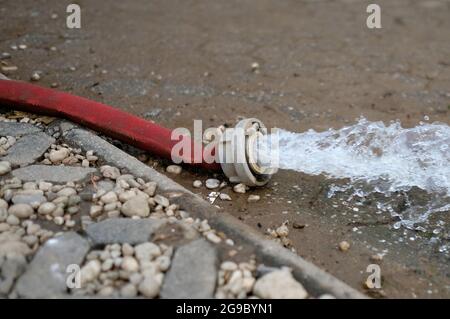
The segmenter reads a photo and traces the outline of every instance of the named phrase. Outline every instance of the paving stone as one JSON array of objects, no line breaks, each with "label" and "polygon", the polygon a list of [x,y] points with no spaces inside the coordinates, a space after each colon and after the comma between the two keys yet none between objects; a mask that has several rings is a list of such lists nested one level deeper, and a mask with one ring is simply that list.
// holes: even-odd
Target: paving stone
[{"label": "paving stone", "polygon": [[25,257],[21,256],[12,256],[14,257],[4,258],[4,260],[0,266],[0,297],[3,296],[5,297],[10,291],[17,277],[19,277],[24,271],[27,263]]},{"label": "paving stone", "polygon": [[24,135],[36,133],[40,132],[42,130],[32,124],[26,123],[6,122],[0,121],[0,136],[15,136],[13,137]]},{"label": "paving stone", "polygon": [[177,249],[174,256],[171,267],[165,277],[160,295],[162,298],[171,299],[179,298],[196,299],[213,298],[217,277],[217,252],[212,244],[203,239],[198,239]]},{"label": "paving stone", "polygon": [[30,298],[56,298],[65,296],[67,293],[67,286],[66,281],[69,274],[66,271],[68,266],[72,264],[81,265],[86,254],[90,248],[89,242],[74,232],[68,232],[60,236],[48,240],[43,247],[39,250],[23,275],[19,278],[15,287],[15,291],[19,297]]},{"label": "paving stone", "polygon": [[114,219],[109,219],[96,223],[91,224],[86,228],[86,232],[94,245],[101,245],[113,243],[124,243],[135,244],[147,242],[155,231],[164,224],[167,222],[157,219],[141,219],[119,218],[112,218]]},{"label": "paving stone", "polygon": [[13,145],[9,149],[7,155],[3,157],[3,160],[8,161],[13,165],[21,166],[33,163],[40,157],[44,154],[47,149],[55,142],[54,138],[48,135],[43,132],[38,132],[38,133],[27,135],[21,138]]},{"label": "paving stone", "polygon": [[41,180],[43,181],[59,183],[63,183],[71,181],[75,182],[80,181],[86,178],[87,176],[96,172],[95,168],[76,167],[66,166],[59,166],[37,165],[30,165],[30,166],[22,168],[17,169],[12,172],[12,175],[24,181],[37,181]]}]

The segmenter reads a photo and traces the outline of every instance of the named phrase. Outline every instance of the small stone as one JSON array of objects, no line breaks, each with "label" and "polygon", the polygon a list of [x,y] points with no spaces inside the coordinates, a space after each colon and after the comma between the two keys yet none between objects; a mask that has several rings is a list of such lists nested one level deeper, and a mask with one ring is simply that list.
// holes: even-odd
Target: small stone
[{"label": "small stone", "polygon": [[169,200],[165,197],[161,195],[156,195],[154,198],[155,202],[160,205],[164,207],[168,207],[170,204]]},{"label": "small stone", "polygon": [[371,261],[375,262],[379,262],[383,260],[383,255],[379,254],[374,254],[376,255],[372,255],[370,258]]},{"label": "small stone", "polygon": [[134,250],[133,246],[129,245],[131,244],[126,243],[122,245],[122,252],[123,256],[132,256],[134,254]]},{"label": "small stone", "polygon": [[108,211],[107,214],[108,218],[116,218],[120,217],[120,211],[118,210],[111,210],[113,211]]},{"label": "small stone", "polygon": [[182,169],[182,167],[177,165],[169,165],[168,167],[167,165],[166,172],[173,174],[176,174],[177,175],[181,173]]},{"label": "small stone", "polygon": [[248,200],[247,198],[247,202],[252,203],[252,202],[256,202],[260,200],[260,196],[258,195],[249,195]]},{"label": "small stone", "polygon": [[1,69],[3,73],[7,73],[14,72],[18,70],[18,67],[13,65],[8,65],[10,66],[2,66]]},{"label": "small stone", "polygon": [[125,258],[124,256],[121,266],[121,268],[126,271],[133,272],[137,272],[139,269],[139,265],[136,259],[130,256],[126,256]]},{"label": "small stone", "polygon": [[90,208],[90,216],[93,218],[95,218],[101,215],[103,210],[103,207],[99,205],[92,205]]},{"label": "small stone", "polygon": [[221,264],[220,268],[225,271],[234,271],[238,269],[238,265],[235,263],[231,261],[226,261]]},{"label": "small stone", "polygon": [[69,197],[67,203],[68,206],[74,206],[80,203],[81,201],[81,197],[77,195],[72,195],[70,196]]},{"label": "small stone", "polygon": [[142,274],[138,273],[134,273],[130,275],[129,279],[130,283],[135,284],[133,285],[137,285],[142,281],[143,277]]},{"label": "small stone", "polygon": [[158,296],[160,290],[160,286],[158,282],[152,277],[154,276],[146,276],[143,281],[139,284],[139,288],[138,289],[141,294],[146,297],[150,298],[154,298]]},{"label": "small stone", "polygon": [[70,153],[68,149],[66,148],[62,148],[58,150],[52,150],[49,155],[49,158],[52,163],[56,163],[60,162],[70,155]]},{"label": "small stone", "polygon": [[319,299],[336,299],[336,297],[330,294],[323,294],[319,296]]},{"label": "small stone", "polygon": [[306,225],[302,223],[296,222],[295,221],[292,225],[293,228],[296,229],[302,229],[306,227]]},{"label": "small stone", "polygon": [[171,262],[170,258],[168,256],[162,255],[157,258],[156,261],[160,270],[163,272],[167,271],[169,269]]},{"label": "small stone", "polygon": [[124,203],[121,208],[121,212],[126,216],[130,217],[135,216],[144,217],[148,217],[150,213],[150,209],[147,201],[145,197],[143,196],[135,196]]},{"label": "small stone", "polygon": [[205,184],[206,188],[210,189],[214,189],[219,187],[220,185],[220,181],[216,179],[207,179],[205,182]]},{"label": "small stone", "polygon": [[143,191],[145,193],[150,196],[154,196],[155,192],[156,192],[157,184],[156,182],[149,182],[144,185],[145,187]]},{"label": "small stone", "polygon": [[7,209],[3,207],[0,207],[0,222],[2,222],[6,221],[6,220],[8,216]]},{"label": "small stone", "polygon": [[118,199],[123,203],[135,197],[136,195],[136,193],[134,191],[128,190],[119,194]]},{"label": "small stone", "polygon": [[27,49],[27,45],[23,44],[19,44],[21,45],[18,45],[18,47],[20,50],[24,50]]},{"label": "small stone", "polygon": [[198,180],[195,180],[193,183],[193,187],[196,188],[200,188],[202,185],[202,181]]},{"label": "small stone", "polygon": [[221,242],[221,238],[218,236],[213,232],[209,232],[208,234],[207,232],[206,238],[211,242],[217,244]]},{"label": "small stone", "polygon": [[[0,223],[0,233],[7,231],[12,227],[7,223]],[[0,267],[1,269],[1,264]]]},{"label": "small stone", "polygon": [[339,244],[339,250],[343,251],[344,252],[348,251],[350,247],[350,244],[346,241],[341,241]]},{"label": "small stone", "polygon": [[230,196],[229,195],[225,193],[221,193],[219,196],[220,199],[224,201],[230,201],[232,200]]},{"label": "small stone", "polygon": [[253,71],[255,71],[259,69],[260,67],[259,63],[257,62],[253,62],[251,65],[252,72]]},{"label": "small stone", "polygon": [[237,193],[246,193],[246,185],[241,183],[239,184],[238,184],[233,187],[233,191]]},{"label": "small stone", "polygon": [[90,260],[86,265],[81,268],[81,274],[80,272],[81,277],[81,281],[82,285],[83,285],[92,281],[96,279],[100,273],[101,271],[101,265],[99,261],[97,260]]},{"label": "small stone", "polygon": [[14,255],[15,256],[26,255],[30,253],[30,250],[27,244],[21,241],[20,241],[13,239],[8,241],[0,242],[0,258],[4,256],[10,256]]},{"label": "small stone", "polygon": [[2,208],[6,209],[8,208],[8,204],[6,200],[5,202],[5,200],[0,198],[0,209]]},{"label": "small stone", "polygon": [[56,216],[53,220],[56,225],[60,226],[64,224],[64,222],[65,222],[63,217],[61,216]]},{"label": "small stone", "polygon": [[11,170],[11,166],[10,162],[6,161],[0,161],[0,176],[4,175],[10,172]]},{"label": "small stone", "polygon": [[53,185],[54,184],[43,181],[40,181],[38,185],[38,188],[43,191],[47,191],[50,190]]},{"label": "small stone", "polygon": [[253,288],[253,292],[257,297],[265,299],[305,299],[308,295],[306,291],[301,284],[294,279],[290,271],[286,270],[276,270],[266,274],[257,280]]},{"label": "small stone", "polygon": [[7,224],[11,225],[12,226],[16,226],[20,224],[20,222],[19,218],[13,215],[9,215],[6,220]]},{"label": "small stone", "polygon": [[119,200],[115,192],[111,191],[109,193],[108,191],[105,195],[101,196],[100,200],[104,203],[106,204],[113,203]]},{"label": "small stone", "polygon": [[289,230],[285,221],[281,226],[276,229],[276,234],[280,237],[287,237],[289,234]]},{"label": "small stone", "polygon": [[117,202],[114,202],[106,204],[103,206],[103,210],[106,212],[109,212],[115,210],[116,210],[117,206]]},{"label": "small stone", "polygon": [[19,218],[27,218],[31,216],[34,212],[33,208],[30,205],[26,204],[14,204],[8,209],[8,213],[15,216]]},{"label": "small stone", "polygon": [[33,208],[37,208],[41,205],[40,204],[46,201],[46,199],[44,196],[37,194],[29,194],[31,195],[23,194],[16,194],[18,195],[14,195],[12,199],[11,199],[14,204],[26,204],[30,205]]},{"label": "small stone", "polygon": [[143,261],[148,261],[153,259],[161,255],[161,251],[159,247],[155,244],[150,242],[146,242],[148,243],[143,243],[136,246],[135,247],[135,255],[138,260],[142,262]]},{"label": "small stone", "polygon": [[105,165],[100,167],[100,171],[104,177],[109,178],[114,180],[118,178],[120,175],[120,171],[118,168],[107,165]]},{"label": "small stone", "polygon": [[31,80],[34,81],[39,81],[41,78],[40,74],[38,73],[40,72],[33,72],[31,76]]},{"label": "small stone", "polygon": [[23,237],[22,236],[22,241],[24,241],[27,245],[31,247],[35,245],[37,242],[38,244],[38,238],[34,235],[28,235]]},{"label": "small stone", "polygon": [[76,193],[77,193],[75,189],[68,187],[66,187],[57,192],[57,195],[60,197],[65,196],[70,197],[68,196],[76,195]]},{"label": "small stone", "polygon": [[30,223],[27,227],[26,231],[28,235],[34,235],[41,229],[40,225],[32,223]]},{"label": "small stone", "polygon": [[114,288],[110,286],[106,286],[108,287],[103,287],[103,288],[99,290],[98,295],[102,297],[106,297],[111,296],[114,292]]},{"label": "small stone", "polygon": [[74,220],[66,220],[64,225],[69,228],[71,228],[75,227],[76,223]]},{"label": "small stone", "polygon": [[131,298],[136,297],[138,292],[135,285],[134,285],[130,283],[123,286],[120,291],[120,295],[123,297],[127,298]]}]

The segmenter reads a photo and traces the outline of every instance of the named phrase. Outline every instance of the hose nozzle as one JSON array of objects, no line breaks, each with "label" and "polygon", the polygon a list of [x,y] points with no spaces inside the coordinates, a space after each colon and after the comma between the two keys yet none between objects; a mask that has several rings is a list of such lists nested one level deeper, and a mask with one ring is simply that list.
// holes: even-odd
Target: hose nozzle
[{"label": "hose nozzle", "polygon": [[248,186],[262,186],[266,184],[277,170],[276,168],[268,167],[263,166],[257,162],[255,151],[258,139],[267,134],[267,129],[261,121],[255,118],[242,119],[234,128],[227,128],[219,141],[216,153],[217,160],[220,164],[225,175],[229,178],[230,182],[237,183],[243,183]]}]

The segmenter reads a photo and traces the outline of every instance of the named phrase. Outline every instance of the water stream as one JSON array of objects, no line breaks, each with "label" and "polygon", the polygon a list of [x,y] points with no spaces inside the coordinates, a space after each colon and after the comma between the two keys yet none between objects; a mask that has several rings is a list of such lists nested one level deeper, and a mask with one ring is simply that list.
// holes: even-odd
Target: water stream
[{"label": "water stream", "polygon": [[[328,193],[331,198],[335,193],[352,191],[352,197],[365,197],[375,193],[384,199],[378,202],[378,209],[387,211],[392,215],[398,215],[400,220],[393,228],[399,228],[403,226],[410,229],[423,230],[432,214],[450,213],[450,126],[440,123],[424,123],[412,128],[403,128],[399,122],[392,122],[387,125],[382,122],[370,122],[362,117],[356,124],[336,130],[332,129],[321,132],[311,130],[301,133],[294,133],[281,129],[260,139],[255,148],[259,164],[291,170],[313,175],[323,175],[331,179],[342,179],[346,181],[342,186],[331,185]],[[391,205],[390,200],[397,194],[403,194],[405,199],[401,213]],[[426,201],[410,200],[414,191],[426,194]]]}]

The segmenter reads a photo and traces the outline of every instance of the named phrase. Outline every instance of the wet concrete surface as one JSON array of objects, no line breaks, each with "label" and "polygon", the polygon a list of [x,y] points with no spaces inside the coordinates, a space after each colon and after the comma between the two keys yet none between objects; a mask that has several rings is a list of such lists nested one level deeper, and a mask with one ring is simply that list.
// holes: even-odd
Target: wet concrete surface
[{"label": "wet concrete surface", "polygon": [[[82,27],[78,30],[67,30],[65,23],[67,1],[0,1],[0,52],[9,52],[12,58],[1,58],[2,66],[17,66],[18,70],[7,74],[10,78],[29,81],[33,72],[41,71],[39,85],[50,86],[115,106],[171,128],[182,127],[192,128],[194,119],[203,120],[204,127],[233,124],[242,117],[257,117],[270,127],[280,127],[297,132],[309,129],[321,130],[343,127],[362,115],[370,120],[401,120],[404,126],[415,126],[428,115],[430,121],[450,122],[450,42],[448,38],[450,1],[380,0],[383,29],[370,31],[366,26],[368,1],[347,0],[331,1],[258,0],[236,1],[155,1],[137,0],[128,2],[110,1],[78,1],[82,9]],[[374,202],[348,203],[344,194],[330,199],[325,195],[334,181],[281,170],[265,188],[252,190],[245,195],[234,194],[229,186],[224,190],[233,198],[231,202],[216,202],[220,207],[263,232],[288,220],[292,247],[301,255],[354,287],[375,297],[450,297],[449,256],[438,252],[427,237],[405,229],[393,230],[393,219],[385,214],[377,214]],[[363,284],[369,274],[365,271],[375,253],[385,254],[380,264],[383,283],[381,291],[364,289]],[[205,197],[209,190],[192,188],[192,180],[212,177],[211,173],[186,168],[176,181]],[[351,244],[349,251],[341,252],[337,247],[343,239]],[[256,203],[247,203],[248,194],[258,194],[262,199]],[[149,162],[162,171],[165,164],[151,157]],[[27,44],[26,50],[12,50],[11,45]],[[260,65],[256,73],[251,66],[255,61]]]}]

